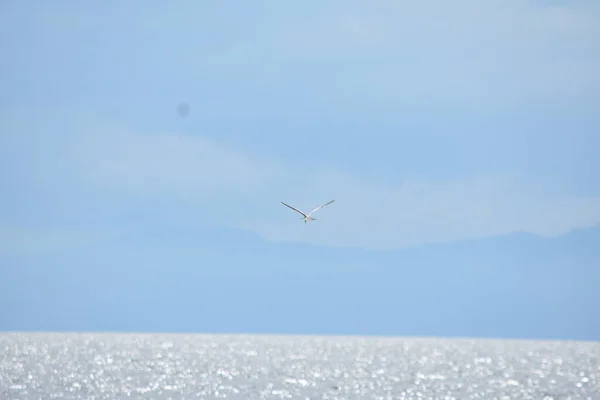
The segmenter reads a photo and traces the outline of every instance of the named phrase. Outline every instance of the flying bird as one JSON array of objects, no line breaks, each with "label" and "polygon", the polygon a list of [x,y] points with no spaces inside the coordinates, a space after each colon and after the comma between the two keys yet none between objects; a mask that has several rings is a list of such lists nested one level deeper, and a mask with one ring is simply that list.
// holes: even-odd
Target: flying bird
[{"label": "flying bird", "polygon": [[331,200],[325,204],[320,206],[316,208],[308,214],[306,214],[298,209],[287,204],[283,202],[281,202],[282,204],[295,211],[301,214],[303,217],[304,222],[306,223],[309,221],[317,220],[314,218],[312,218],[312,214],[324,207],[334,202],[336,200]]}]

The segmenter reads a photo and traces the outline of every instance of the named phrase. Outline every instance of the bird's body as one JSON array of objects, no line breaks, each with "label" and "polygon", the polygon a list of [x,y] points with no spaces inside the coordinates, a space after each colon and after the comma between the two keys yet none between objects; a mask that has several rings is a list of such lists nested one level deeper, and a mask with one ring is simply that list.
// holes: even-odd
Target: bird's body
[{"label": "bird's body", "polygon": [[316,208],[308,214],[306,214],[298,209],[287,204],[283,202],[281,202],[282,204],[291,209],[301,214],[305,223],[316,220],[316,218],[313,218],[312,215],[313,214],[317,211],[326,206],[334,202],[336,200],[331,200],[325,204]]}]

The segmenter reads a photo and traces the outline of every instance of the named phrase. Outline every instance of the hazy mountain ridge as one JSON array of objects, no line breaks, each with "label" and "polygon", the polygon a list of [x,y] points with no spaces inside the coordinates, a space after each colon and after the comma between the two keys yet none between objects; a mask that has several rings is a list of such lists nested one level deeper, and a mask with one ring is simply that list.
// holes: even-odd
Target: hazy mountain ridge
[{"label": "hazy mountain ridge", "polygon": [[[380,252],[357,249],[330,248],[294,243],[270,243],[249,232],[230,230],[201,230],[190,227],[179,229],[166,223],[153,231],[139,231],[133,226],[116,236],[50,255],[4,259],[0,275],[0,297],[4,305],[0,321],[0,330],[89,330],[320,333],[370,333],[408,335],[440,335],[600,339],[600,322],[594,322],[593,313],[599,303],[600,226],[580,230],[555,238],[544,238],[522,233],[463,242],[428,245],[405,250]],[[234,290],[248,301],[238,304],[227,295]]]}]

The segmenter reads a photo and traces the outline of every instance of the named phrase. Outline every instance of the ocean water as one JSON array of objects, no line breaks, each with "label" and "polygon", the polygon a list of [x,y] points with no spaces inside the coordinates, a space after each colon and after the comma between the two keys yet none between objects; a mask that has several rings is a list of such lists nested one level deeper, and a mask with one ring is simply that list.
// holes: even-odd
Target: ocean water
[{"label": "ocean water", "polygon": [[534,399],[539,400],[600,399],[600,342],[560,342],[359,337],[266,336],[240,335],[0,333],[0,400],[33,399],[352,399],[487,399]]}]

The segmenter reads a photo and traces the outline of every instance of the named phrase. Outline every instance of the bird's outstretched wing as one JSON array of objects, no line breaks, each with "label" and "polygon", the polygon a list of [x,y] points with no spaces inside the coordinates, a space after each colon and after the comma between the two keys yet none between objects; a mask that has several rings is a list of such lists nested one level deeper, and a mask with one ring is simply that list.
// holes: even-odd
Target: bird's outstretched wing
[{"label": "bird's outstretched wing", "polygon": [[334,202],[336,200],[332,200],[323,205],[318,207],[312,211],[309,215],[309,216],[311,215],[322,208]]},{"label": "bird's outstretched wing", "polygon": [[283,202],[281,202],[282,204],[295,211],[299,213],[305,217],[306,217],[308,216],[301,211]]}]

